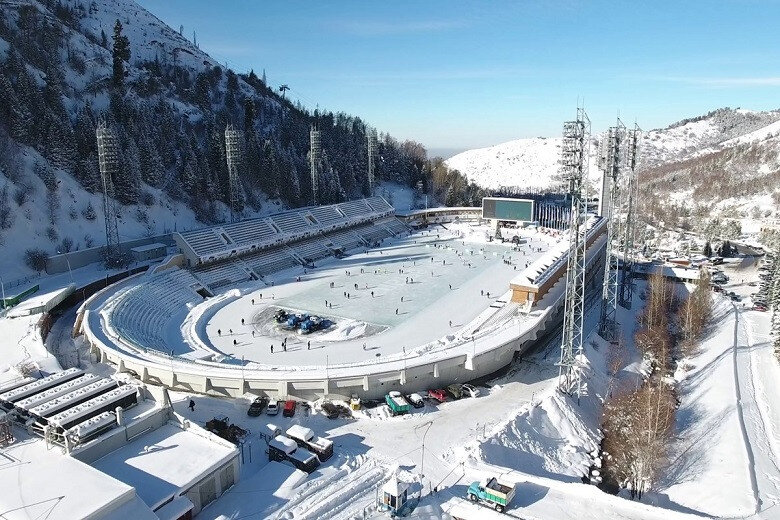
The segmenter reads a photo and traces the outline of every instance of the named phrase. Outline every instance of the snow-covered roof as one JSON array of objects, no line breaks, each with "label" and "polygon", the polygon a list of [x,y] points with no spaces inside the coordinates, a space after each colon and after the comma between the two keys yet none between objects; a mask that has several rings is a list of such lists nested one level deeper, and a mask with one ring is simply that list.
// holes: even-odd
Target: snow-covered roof
[{"label": "snow-covered roof", "polygon": [[49,450],[42,439],[30,437],[21,429],[15,429],[17,441],[4,449],[2,455],[15,463],[0,466],[0,489],[6,490],[0,494],[0,511],[13,512],[9,518],[46,518],[50,520],[70,520],[78,518],[132,518],[136,520],[147,520],[157,518],[146,505],[137,500],[136,493],[132,487],[72,457],[65,455],[59,450]]},{"label": "snow-covered roof", "polygon": [[306,441],[314,437],[314,432],[309,428],[304,427],[296,424],[290,427],[286,432],[289,437],[296,438]]},{"label": "snow-covered roof", "polygon": [[173,424],[169,423],[153,431],[138,437],[121,448],[105,456],[93,463],[94,467],[120,481],[135,487],[138,494],[145,503],[154,509],[180,491],[189,487],[209,473],[223,465],[238,454],[237,449],[229,447],[223,443],[215,442],[190,430],[184,430]]},{"label": "snow-covered roof", "polygon": [[272,439],[268,444],[272,446],[281,451],[283,451],[289,455],[297,449],[297,445],[293,439],[279,435]]},{"label": "snow-covered roof", "polygon": [[387,493],[393,496],[401,496],[409,487],[409,485],[399,480],[397,474],[393,474],[393,475],[381,488],[383,493]]}]

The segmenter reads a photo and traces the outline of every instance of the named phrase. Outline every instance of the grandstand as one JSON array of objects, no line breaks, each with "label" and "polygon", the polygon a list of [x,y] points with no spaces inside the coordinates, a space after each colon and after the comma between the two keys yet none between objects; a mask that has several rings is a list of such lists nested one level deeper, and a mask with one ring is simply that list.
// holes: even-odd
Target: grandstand
[{"label": "grandstand", "polygon": [[309,264],[317,260],[330,256],[333,252],[325,245],[325,241],[320,237],[315,237],[310,239],[287,245],[294,255],[301,259],[304,264]]},{"label": "grandstand", "polygon": [[326,206],[290,210],[259,219],[251,219],[231,224],[175,233],[174,239],[184,255],[188,265],[193,267],[203,264],[215,262],[319,235],[326,232],[347,228],[393,216],[395,210],[381,196]]},{"label": "grandstand", "polygon": [[242,257],[241,261],[248,265],[258,276],[264,276],[274,272],[292,267],[299,263],[291,254],[287,248],[283,246],[275,249],[260,251]]},{"label": "grandstand", "polygon": [[165,352],[169,351],[164,335],[167,328],[168,321],[174,316],[202,299],[197,290],[202,286],[189,271],[178,269],[170,269],[154,275],[143,283],[134,286],[117,297],[115,304],[108,311],[108,321],[119,333],[140,347],[147,347]]}]

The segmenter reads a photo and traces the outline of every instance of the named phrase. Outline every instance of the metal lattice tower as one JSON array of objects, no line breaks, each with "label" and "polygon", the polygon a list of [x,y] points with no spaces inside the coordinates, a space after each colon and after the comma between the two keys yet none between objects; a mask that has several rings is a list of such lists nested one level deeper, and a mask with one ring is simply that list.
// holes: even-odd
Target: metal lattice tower
[{"label": "metal lattice tower", "polygon": [[318,201],[318,192],[319,170],[321,159],[321,132],[312,124],[310,131],[310,169],[312,188],[313,203],[316,205]]},{"label": "metal lattice tower", "polygon": [[375,159],[377,151],[377,135],[375,129],[369,129],[367,133],[367,144],[368,166],[368,175],[369,191],[370,195],[373,195],[375,182]]},{"label": "metal lattice tower", "polygon": [[106,265],[112,267],[119,264],[120,249],[118,233],[118,214],[119,210],[115,198],[114,180],[120,173],[119,152],[119,143],[116,135],[104,120],[99,120],[96,132],[98,151],[99,167],[103,188],[103,206],[105,223],[106,243]]},{"label": "metal lattice tower", "polygon": [[241,147],[241,138],[239,132],[234,128],[232,124],[228,124],[225,131],[225,144],[228,173],[230,196],[230,221],[234,222],[236,214],[241,205],[240,195],[241,189],[239,173],[242,160]]},{"label": "metal lattice tower", "polygon": [[627,133],[627,141],[626,164],[628,168],[628,179],[625,223],[623,228],[624,233],[622,253],[623,261],[622,268],[620,272],[618,297],[620,305],[627,309],[631,308],[633,296],[633,285],[635,261],[634,245],[635,241],[635,207],[638,197],[638,177],[636,169],[639,141],[641,137],[641,130],[636,124]]},{"label": "metal lattice tower", "polygon": [[620,184],[622,180],[620,173],[621,167],[621,151],[626,129],[618,117],[616,126],[609,128],[607,138],[606,153],[602,160],[604,171],[604,186],[609,188],[602,195],[605,199],[603,203],[603,218],[607,219],[607,232],[606,257],[599,325],[599,333],[606,341],[616,341],[616,316],[618,296],[618,274],[620,261],[619,253],[623,236],[620,227]]},{"label": "metal lattice tower", "polygon": [[567,180],[571,204],[569,235],[570,245],[568,255],[564,320],[562,333],[561,354],[559,365],[559,388],[566,393],[576,392],[579,398],[580,390],[580,379],[575,375],[576,356],[582,353],[583,345],[585,302],[585,266],[587,195],[584,184],[587,177],[590,122],[583,108],[578,108],[576,121],[568,121],[564,123],[561,162],[562,177]]}]

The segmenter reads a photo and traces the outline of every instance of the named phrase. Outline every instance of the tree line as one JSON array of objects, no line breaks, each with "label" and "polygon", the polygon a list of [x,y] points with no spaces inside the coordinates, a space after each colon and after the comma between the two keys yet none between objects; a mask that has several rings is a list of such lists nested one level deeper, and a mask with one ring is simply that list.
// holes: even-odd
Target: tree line
[{"label": "tree line", "polygon": [[[688,296],[680,298],[676,293],[674,284],[667,281],[660,272],[650,276],[645,293],[646,304],[640,318],[640,325],[634,336],[634,344],[643,357],[645,369],[642,379],[635,387],[618,389],[610,394],[605,403],[602,425],[603,437],[602,447],[603,451],[602,463],[605,484],[614,489],[627,488],[632,498],[639,498],[653,486],[666,464],[673,436],[675,415],[678,404],[673,375],[676,360],[695,355],[699,341],[711,314],[712,304],[708,278],[703,275]],[[620,360],[621,356],[613,351],[609,354],[612,360]],[[618,367],[610,365],[610,374],[614,377]],[[612,350],[622,349],[617,344]]]}]

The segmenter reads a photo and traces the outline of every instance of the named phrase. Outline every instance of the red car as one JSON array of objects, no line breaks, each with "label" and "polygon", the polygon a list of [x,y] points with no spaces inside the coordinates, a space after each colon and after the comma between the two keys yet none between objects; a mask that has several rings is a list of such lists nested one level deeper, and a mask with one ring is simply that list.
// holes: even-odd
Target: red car
[{"label": "red car", "polygon": [[289,400],[285,402],[283,410],[283,417],[293,417],[295,413],[297,404],[296,400]]},{"label": "red car", "polygon": [[442,389],[432,389],[428,390],[428,396],[440,402],[442,402],[446,401],[446,392]]},{"label": "red car", "polygon": [[755,304],[757,305],[754,305],[753,310],[765,312],[767,311],[767,307],[763,305],[759,304]]}]

